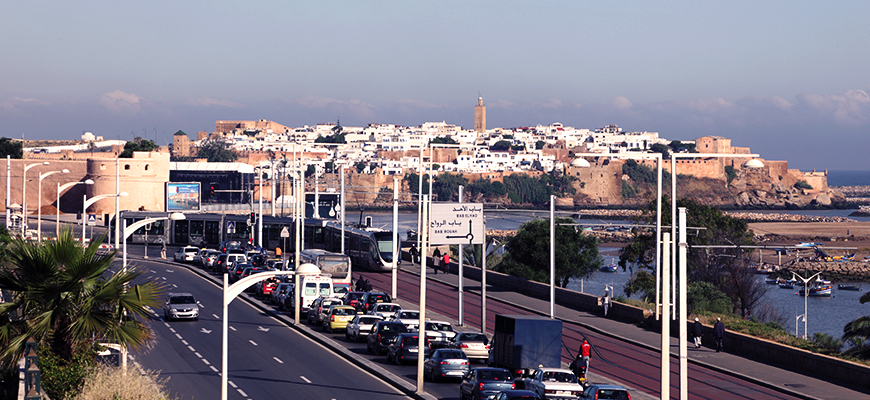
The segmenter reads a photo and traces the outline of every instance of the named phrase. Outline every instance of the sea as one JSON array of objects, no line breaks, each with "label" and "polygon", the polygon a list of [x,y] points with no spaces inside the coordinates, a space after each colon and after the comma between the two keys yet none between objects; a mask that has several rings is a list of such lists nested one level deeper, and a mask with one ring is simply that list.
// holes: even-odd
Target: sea
[{"label": "sea", "polygon": [[870,170],[828,170],[828,186],[870,186]]}]

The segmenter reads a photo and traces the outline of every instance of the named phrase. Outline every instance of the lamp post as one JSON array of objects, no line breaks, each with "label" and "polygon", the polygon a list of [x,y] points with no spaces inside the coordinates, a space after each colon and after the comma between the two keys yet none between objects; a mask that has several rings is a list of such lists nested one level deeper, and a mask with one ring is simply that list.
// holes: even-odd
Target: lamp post
[{"label": "lamp post", "polygon": [[36,163],[24,166],[22,178],[22,229],[22,237],[26,236],[27,214],[26,191],[26,174],[28,170],[34,167],[41,165],[50,165],[49,161],[46,161],[42,163]]},{"label": "lamp post", "polygon": [[[84,200],[83,202],[82,225],[82,241],[84,242],[86,238],[86,228],[87,208],[91,205],[98,201],[106,198],[115,197],[125,197],[129,195],[127,192],[122,192],[115,194],[103,194],[94,196],[88,200],[86,195],[83,195]],[[121,214],[116,212],[116,227]],[[119,233],[116,232],[116,238],[119,237]]]},{"label": "lamp post", "polygon": [[53,174],[60,173],[69,173],[69,169],[62,169],[64,170],[52,171],[46,172],[39,175],[38,186],[38,218],[37,241],[41,242],[42,237],[41,228],[41,203],[42,195],[41,184],[43,179]]},{"label": "lamp post", "polygon": [[56,238],[59,237],[59,227],[60,201],[60,197],[62,192],[71,187],[75,185],[82,184],[93,185],[95,181],[88,179],[82,182],[72,182],[61,185],[58,181],[57,186],[56,211]]},{"label": "lamp post", "polygon": [[[804,283],[804,287],[803,292],[804,292],[805,308],[803,316],[804,326],[804,333],[803,338],[806,339],[807,335],[807,330],[808,310],[807,299],[809,291],[808,282],[814,278],[821,274],[821,271],[813,275],[808,278],[803,278],[793,272],[792,271],[793,279],[798,278]],[[797,329],[795,333],[797,336]]]}]

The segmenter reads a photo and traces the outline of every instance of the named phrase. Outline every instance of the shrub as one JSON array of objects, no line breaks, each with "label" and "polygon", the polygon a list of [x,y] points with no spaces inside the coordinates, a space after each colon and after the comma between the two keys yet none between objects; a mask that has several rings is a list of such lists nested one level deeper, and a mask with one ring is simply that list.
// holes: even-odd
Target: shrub
[{"label": "shrub", "polygon": [[812,190],[814,188],[804,180],[801,180],[794,184],[794,187],[800,189]]},{"label": "shrub", "polygon": [[736,177],[737,176],[736,171],[734,167],[730,165],[726,165],[724,168],[726,176],[727,176],[727,183],[731,183]]},{"label": "shrub", "polygon": [[52,352],[49,346],[41,345],[38,349],[39,363],[43,389],[50,398],[58,400],[70,399],[80,390],[86,377],[95,364],[94,358],[95,354],[92,349],[80,350],[74,353],[71,362],[67,362]]},{"label": "shrub", "polygon": [[633,198],[637,196],[637,189],[626,181],[622,181],[622,197],[627,199],[629,198]]},{"label": "shrub", "polygon": [[73,399],[78,400],[95,400],[112,399],[117,400],[150,399],[170,399],[169,392],[165,385],[167,378],[160,378],[158,373],[153,371],[146,371],[142,374],[132,369],[128,369],[126,375],[121,368],[102,365],[91,369],[85,380],[81,392]]}]

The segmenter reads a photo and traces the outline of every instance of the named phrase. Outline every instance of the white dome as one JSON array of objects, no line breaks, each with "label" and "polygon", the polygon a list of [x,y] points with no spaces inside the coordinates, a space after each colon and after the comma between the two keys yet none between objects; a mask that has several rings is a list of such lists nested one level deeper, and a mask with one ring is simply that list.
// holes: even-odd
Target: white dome
[{"label": "white dome", "polygon": [[377,148],[373,145],[367,145],[363,147],[364,152],[365,151],[375,151],[376,149]]},{"label": "white dome", "polygon": [[297,275],[311,275],[320,274],[322,270],[315,265],[310,263],[306,263],[300,265],[296,272]]},{"label": "white dome", "polygon": [[756,159],[751,159],[746,162],[743,165],[744,168],[763,168],[764,164],[760,161]]},{"label": "white dome", "polygon": [[590,163],[586,160],[583,158],[577,158],[573,160],[572,160],[570,164],[571,167],[579,167],[581,168],[590,167]]}]

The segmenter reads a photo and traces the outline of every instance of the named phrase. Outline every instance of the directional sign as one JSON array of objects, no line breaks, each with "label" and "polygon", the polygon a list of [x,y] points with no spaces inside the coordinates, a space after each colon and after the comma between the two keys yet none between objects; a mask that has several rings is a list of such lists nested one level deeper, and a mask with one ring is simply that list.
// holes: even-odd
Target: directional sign
[{"label": "directional sign", "polygon": [[236,232],[236,228],[235,221],[227,221],[227,233],[230,234],[235,234]]},{"label": "directional sign", "polygon": [[432,203],[431,208],[431,218],[429,222],[429,232],[431,243],[435,245],[450,244],[483,244],[485,231],[482,203]]},{"label": "directional sign", "polygon": [[283,238],[289,238],[290,236],[288,228],[286,226],[281,230],[280,235],[280,237]]},{"label": "directional sign", "polygon": [[87,224],[90,226],[95,226],[96,224],[96,214],[88,214],[87,220]]}]

